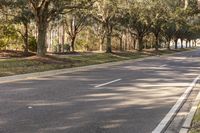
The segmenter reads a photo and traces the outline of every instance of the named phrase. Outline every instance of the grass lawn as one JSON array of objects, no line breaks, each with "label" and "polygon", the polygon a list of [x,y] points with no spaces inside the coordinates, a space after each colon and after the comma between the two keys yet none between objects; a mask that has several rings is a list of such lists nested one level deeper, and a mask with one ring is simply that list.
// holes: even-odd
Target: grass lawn
[{"label": "grass lawn", "polygon": [[[8,58],[2,57],[1,59],[1,53],[0,56],[0,77],[21,74],[37,72],[59,69],[76,67],[97,64],[126,60],[142,58],[155,55],[157,54],[161,55],[166,54],[170,54],[175,52],[186,51],[186,48],[181,50],[172,50],[170,51],[166,50],[162,50],[157,53],[151,50],[147,51],[148,50],[141,52],[122,52],[120,53],[118,52],[110,54],[102,53],[95,53],[87,54],[81,53],[73,55],[49,55],[45,57],[40,57],[34,56],[26,57],[12,56]],[[187,49],[187,50],[191,50],[192,49]]]},{"label": "grass lawn", "polygon": [[191,133],[200,133],[200,106],[199,106],[193,121],[192,128],[190,132]]}]

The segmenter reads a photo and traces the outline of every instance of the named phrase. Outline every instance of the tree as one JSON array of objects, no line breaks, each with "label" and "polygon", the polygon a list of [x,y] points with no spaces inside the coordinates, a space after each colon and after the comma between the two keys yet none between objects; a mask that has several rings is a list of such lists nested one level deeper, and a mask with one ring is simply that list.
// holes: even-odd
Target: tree
[{"label": "tree", "polygon": [[[97,21],[101,23],[103,28],[105,29],[106,39],[107,43],[106,41],[106,51],[107,53],[111,53],[112,51],[112,37],[113,29],[116,23],[116,15],[118,8],[118,1],[116,0],[117,1],[109,0],[97,0],[94,6],[93,14],[93,18]],[[103,34],[102,36],[104,36]]]},{"label": "tree", "polygon": [[167,45],[167,49],[170,50],[171,48],[170,49],[170,44],[172,40],[174,35],[176,32],[176,25],[173,19],[168,19],[164,26],[163,27],[162,33],[164,37],[166,40]]},{"label": "tree", "polygon": [[21,35],[23,39],[24,43],[24,54],[27,55],[28,55],[29,45],[29,26],[34,16],[33,15],[30,11],[27,6],[27,4],[23,3],[22,4],[23,0],[22,2],[16,3],[17,8],[20,10],[18,14],[15,17],[14,15],[13,21],[18,24],[18,23],[23,25],[23,26],[22,30],[21,28],[18,30],[17,30]]},{"label": "tree", "polygon": [[137,1],[139,2],[131,3],[128,16],[127,16],[129,21],[128,22],[128,28],[131,34],[135,35],[137,37],[138,43],[138,50],[141,51],[142,51],[144,47],[143,44],[143,39],[150,31],[150,29],[152,25],[151,15],[149,14],[151,11],[151,10],[150,6],[145,6],[148,5],[149,5],[149,1]]},{"label": "tree", "polygon": [[117,8],[119,9],[118,10],[116,14],[116,19],[114,20],[118,23],[116,23],[114,28],[114,32],[113,36],[117,37],[119,40],[119,45],[120,45],[119,47],[120,51],[126,50],[127,46],[126,45],[127,44],[125,40],[125,47],[124,49],[123,46],[123,40],[124,36],[128,35],[129,33],[128,28],[127,28],[129,23],[128,12],[129,11],[128,8],[124,7],[125,6],[121,6]]},{"label": "tree", "polygon": [[0,20],[1,18],[0,23],[0,42],[1,48],[4,48],[9,46],[9,44],[13,44],[17,42],[18,40],[18,42],[22,41],[20,40],[17,32],[16,31],[16,24],[15,26],[13,22],[12,22],[14,17],[18,14],[18,10],[14,12],[15,11],[11,10],[13,6],[14,9],[16,9],[14,3],[11,4],[11,1],[1,0],[0,3]]},{"label": "tree", "polygon": [[35,17],[35,19],[38,31],[37,54],[40,56],[44,56],[46,52],[46,38],[47,30],[49,23],[61,14],[67,13],[75,9],[80,8],[85,8],[92,5],[94,1],[90,0],[78,0],[80,1],[72,0],[32,0],[28,0],[28,1],[31,6],[31,10]]},{"label": "tree", "polygon": [[[194,40],[198,34],[192,27],[195,27],[194,22],[199,22],[198,13],[197,0],[131,0],[56,0],[0,0],[0,13],[4,12],[6,19],[9,19],[10,24],[17,28],[23,39],[24,43],[24,49],[27,54],[28,50],[28,38],[32,32],[29,28],[33,25],[37,29],[34,34],[37,40],[37,54],[41,56],[45,55],[46,51],[46,41],[51,42],[46,40],[46,36],[50,38],[52,44],[53,43],[52,39],[55,33],[55,35],[60,44],[62,42],[64,49],[64,37],[67,30],[73,52],[75,48],[76,40],[80,40],[85,43],[77,43],[80,45],[87,45],[91,42],[89,38],[95,35],[95,42],[90,43],[95,51],[99,45],[101,51],[103,47],[104,42],[107,54],[108,53],[112,52],[112,43],[117,41],[120,42],[120,50],[122,50],[123,45],[126,51],[126,47],[131,45],[127,43],[133,43],[135,49],[136,43],[140,52],[144,48],[143,41],[147,49],[149,42],[153,45],[155,40],[155,50],[158,50],[160,42],[164,37],[170,50],[170,42],[173,38],[175,42],[175,48],[177,48],[177,40],[179,39],[183,40],[188,39]],[[57,25],[56,29],[53,34],[49,34],[50,25],[58,24]],[[65,26],[61,21],[64,15],[65,19]],[[61,26],[66,30],[61,30]],[[192,34],[195,38],[191,37]],[[62,47],[59,49],[61,52]],[[84,34],[79,34],[80,32]],[[85,37],[87,38],[85,42]]]},{"label": "tree", "polygon": [[65,20],[64,18],[64,22],[67,28],[67,33],[70,37],[71,41],[71,44],[72,52],[76,51],[75,50],[75,44],[76,38],[79,32],[80,33],[86,25],[87,24],[87,20],[89,16],[89,14],[85,11],[81,10],[77,10],[79,11],[76,11],[70,14],[71,15],[66,15]]},{"label": "tree", "polygon": [[1,25],[0,23],[0,49],[1,49],[5,48],[9,46],[9,44],[13,44],[18,41],[20,40],[18,39],[19,37],[15,29],[14,25],[8,24]]},{"label": "tree", "polygon": [[8,15],[10,18],[10,23],[14,24],[18,24],[23,25],[23,28],[19,26],[16,26],[17,33],[18,32],[19,32],[23,39],[24,43],[24,54],[27,55],[28,55],[28,49],[29,43],[28,45],[29,39],[29,25],[31,22],[34,16],[33,15],[29,9],[27,1],[21,0],[15,0],[17,1],[11,0],[2,0],[1,2],[2,6],[1,9],[5,8],[7,9],[4,9],[4,13]]},{"label": "tree", "polygon": [[98,38],[99,42],[99,51],[103,52],[101,51],[103,51],[103,47],[106,35],[106,33],[105,28],[104,28],[102,23],[98,21],[92,21],[90,22],[94,24],[90,26],[92,27],[91,28],[94,33],[94,35]]},{"label": "tree", "polygon": [[155,0],[157,1],[153,1],[151,2],[152,10],[152,22],[151,31],[154,35],[155,37],[155,50],[158,51],[159,45],[159,39],[164,26],[167,21],[167,19],[170,19],[166,16],[168,16],[167,12],[168,13],[166,5],[160,0]]},{"label": "tree", "polygon": [[177,44],[178,46],[177,42],[178,44],[178,39],[181,39],[181,47],[183,47],[182,45],[184,44],[182,44],[186,31],[187,33],[187,28],[188,22],[187,20],[189,16],[188,17],[187,11],[183,8],[181,8],[177,7],[172,17],[174,18],[176,25],[176,31],[174,35],[175,49],[179,48],[178,47]]}]

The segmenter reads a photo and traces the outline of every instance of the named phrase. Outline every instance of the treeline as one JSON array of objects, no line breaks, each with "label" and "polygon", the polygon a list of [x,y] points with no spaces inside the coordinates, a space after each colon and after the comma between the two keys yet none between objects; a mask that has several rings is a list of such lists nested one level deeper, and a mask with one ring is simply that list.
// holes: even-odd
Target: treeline
[{"label": "treeline", "polygon": [[46,54],[47,50],[60,52],[71,51],[75,51],[76,49],[95,50],[105,51],[109,53],[114,49],[122,51],[136,49],[141,51],[145,48],[155,48],[156,51],[163,47],[170,49],[171,47],[171,42],[174,42],[174,48],[178,49],[178,40],[181,40],[181,48],[191,46],[191,43],[196,45],[196,41],[200,36],[200,24],[198,4],[198,0],[0,0],[0,49],[11,47],[13,49],[23,49],[26,54],[30,51],[37,51],[37,55],[42,56]]}]

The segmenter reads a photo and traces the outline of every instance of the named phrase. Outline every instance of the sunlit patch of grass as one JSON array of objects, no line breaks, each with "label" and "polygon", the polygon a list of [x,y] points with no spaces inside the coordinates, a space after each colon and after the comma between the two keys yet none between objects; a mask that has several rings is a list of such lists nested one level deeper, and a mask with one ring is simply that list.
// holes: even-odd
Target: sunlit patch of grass
[{"label": "sunlit patch of grass", "polygon": [[192,125],[192,129],[191,129],[190,133],[200,133],[200,106],[199,106],[194,118],[193,121]]}]

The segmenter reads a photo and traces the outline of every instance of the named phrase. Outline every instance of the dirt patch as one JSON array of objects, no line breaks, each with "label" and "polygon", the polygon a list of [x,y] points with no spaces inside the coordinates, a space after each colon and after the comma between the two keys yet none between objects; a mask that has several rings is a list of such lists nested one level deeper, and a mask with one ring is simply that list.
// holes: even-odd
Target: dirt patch
[{"label": "dirt patch", "polygon": [[7,50],[1,50],[0,53],[0,59],[11,58],[21,58],[29,56],[33,56],[36,54],[29,52],[28,55],[25,55],[23,51],[19,51]]},{"label": "dirt patch", "polygon": [[24,59],[29,60],[38,61],[43,63],[46,64],[60,64],[71,63],[72,61],[68,59],[64,58],[59,58],[52,56],[38,57],[40,56],[30,56],[32,57],[27,57]]}]

